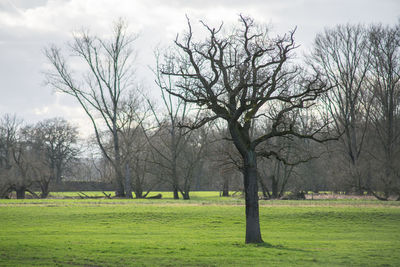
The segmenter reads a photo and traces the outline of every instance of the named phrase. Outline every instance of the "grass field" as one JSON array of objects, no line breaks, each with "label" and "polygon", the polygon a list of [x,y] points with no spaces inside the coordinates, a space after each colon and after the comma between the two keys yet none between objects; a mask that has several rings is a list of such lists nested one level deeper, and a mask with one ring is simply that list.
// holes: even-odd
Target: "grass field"
[{"label": "grass field", "polygon": [[0,266],[204,266],[400,266],[400,202],[381,202],[373,200],[315,200],[293,201],[260,201],[261,228],[265,245],[244,245],[245,222],[243,200],[239,198],[219,198],[217,192],[193,192],[191,201],[173,200],[163,193],[166,199],[156,200],[94,199],[0,200]]}]

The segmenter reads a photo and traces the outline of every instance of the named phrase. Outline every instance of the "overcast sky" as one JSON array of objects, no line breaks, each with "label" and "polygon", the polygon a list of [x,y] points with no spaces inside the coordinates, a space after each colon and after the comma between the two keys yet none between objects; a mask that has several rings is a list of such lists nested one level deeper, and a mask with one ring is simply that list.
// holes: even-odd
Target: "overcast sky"
[{"label": "overcast sky", "polygon": [[62,46],[65,42],[71,40],[71,31],[85,27],[100,35],[109,32],[111,23],[121,16],[129,22],[130,30],[140,35],[136,43],[138,76],[137,80],[144,84],[148,90],[156,90],[148,66],[153,64],[153,49],[160,44],[171,43],[177,33],[185,29],[185,13],[189,16],[193,23],[201,19],[208,23],[217,25],[223,20],[225,24],[236,23],[239,14],[249,15],[258,22],[272,24],[276,33],[283,33],[297,26],[296,41],[304,51],[310,48],[315,35],[326,27],[332,27],[338,24],[351,23],[373,23],[394,24],[398,22],[400,17],[400,0],[247,0],[220,1],[212,0],[169,0],[121,0],[117,1],[107,0],[0,0],[0,116],[6,113],[16,114],[29,123],[57,116],[61,116],[81,127],[83,132],[87,132],[90,128],[84,126],[86,122],[85,116],[80,108],[71,97],[56,93],[50,88],[45,86],[43,73],[48,66],[42,51],[44,47],[52,43]]}]

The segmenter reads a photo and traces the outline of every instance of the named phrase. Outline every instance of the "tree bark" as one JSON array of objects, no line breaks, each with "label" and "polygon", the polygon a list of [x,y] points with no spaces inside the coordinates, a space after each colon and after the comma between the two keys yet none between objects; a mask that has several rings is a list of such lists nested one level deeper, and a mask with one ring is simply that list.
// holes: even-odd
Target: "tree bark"
[{"label": "tree bark", "polygon": [[177,187],[175,186],[173,186],[173,193],[174,199],[179,199],[179,191]]},{"label": "tree bark", "polygon": [[125,180],[125,192],[126,198],[130,198],[131,199],[133,198],[132,193],[131,178],[129,165],[130,164],[126,163]]},{"label": "tree bark", "polygon": [[116,193],[115,191],[116,197],[120,197],[122,198],[126,196],[125,193],[125,181],[126,177],[124,177],[123,172],[121,168],[120,157],[116,157],[114,164],[114,168],[116,177]]},{"label": "tree bark", "polygon": [[147,196],[143,195],[143,191],[142,184],[140,180],[140,176],[139,178],[137,174],[135,181],[136,179],[135,184],[134,192],[135,194],[135,198],[140,199],[140,198],[144,198]]},{"label": "tree bark", "polygon": [[40,184],[41,189],[41,193],[40,198],[47,198],[49,194],[49,185],[50,181],[41,181]]},{"label": "tree bark", "polygon": [[[179,192],[177,168],[177,155],[176,146],[175,131],[173,127],[173,129],[171,135],[171,141],[173,145],[172,148],[172,182],[174,199],[179,199]],[[172,124],[173,126],[174,127],[174,124]]]},{"label": "tree bark", "polygon": [[184,200],[189,200],[190,198],[189,191],[185,192],[181,191],[182,196]]},{"label": "tree bark", "polygon": [[135,195],[135,198],[138,199],[145,198],[144,194],[143,196],[143,191],[141,190],[136,190],[134,191]]},{"label": "tree bark", "polygon": [[117,180],[117,188],[115,193],[116,195],[116,197],[125,197],[124,187],[122,182],[118,179]]},{"label": "tree bark", "polygon": [[119,197],[126,197],[124,185],[124,181],[126,177],[123,176],[121,155],[120,150],[118,133],[117,128],[116,116],[117,112],[117,104],[114,100],[114,105],[112,125],[113,129],[112,129],[114,148],[114,166],[116,174],[117,186],[116,196]]},{"label": "tree bark", "polygon": [[257,177],[262,190],[262,192],[264,199],[269,199],[271,198],[271,194],[270,194],[269,190],[265,184],[262,178],[261,177]]},{"label": "tree bark", "polygon": [[249,151],[244,159],[244,180],[245,194],[246,216],[246,234],[245,243],[262,243],[263,241],[261,235],[259,220],[259,205],[257,173],[257,160],[255,151]]},{"label": "tree bark", "polygon": [[18,187],[16,189],[16,193],[17,199],[25,199],[25,194],[26,188],[23,186]]},{"label": "tree bark", "polygon": [[223,178],[223,182],[222,197],[229,197],[229,177],[225,176]]},{"label": "tree bark", "polygon": [[120,157],[116,157],[114,168],[115,169],[116,181],[117,182],[116,187],[117,185],[116,192],[116,197],[125,197],[125,188],[124,184],[125,182],[125,178],[123,175],[121,168]]},{"label": "tree bark", "polygon": [[279,197],[278,182],[278,180],[275,175],[272,175],[271,178],[271,182],[272,198],[274,198],[275,199]]},{"label": "tree bark", "polygon": [[62,168],[61,164],[60,164],[56,166],[55,169],[55,179],[57,184],[61,183],[62,179]]}]

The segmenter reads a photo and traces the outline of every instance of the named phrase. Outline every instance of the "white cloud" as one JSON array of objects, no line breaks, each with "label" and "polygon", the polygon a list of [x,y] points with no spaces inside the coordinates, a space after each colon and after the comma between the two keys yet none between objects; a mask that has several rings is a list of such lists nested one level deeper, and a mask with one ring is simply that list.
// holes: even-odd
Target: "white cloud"
[{"label": "white cloud", "polygon": [[44,115],[48,115],[49,111],[49,107],[48,106],[44,106],[39,108],[34,108],[33,110],[34,114],[40,116]]}]

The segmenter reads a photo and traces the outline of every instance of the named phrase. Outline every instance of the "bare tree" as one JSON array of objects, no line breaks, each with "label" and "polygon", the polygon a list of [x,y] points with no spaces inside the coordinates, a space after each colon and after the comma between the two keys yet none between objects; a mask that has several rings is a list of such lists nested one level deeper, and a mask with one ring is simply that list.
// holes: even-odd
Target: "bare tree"
[{"label": "bare tree", "polygon": [[[291,181],[296,174],[296,171],[301,164],[307,163],[320,156],[317,150],[313,151],[310,147],[310,140],[307,138],[297,138],[294,136],[286,135],[275,138],[271,138],[259,146],[263,149],[271,151],[265,156],[261,154],[260,162],[258,170],[259,172],[259,180],[264,198],[278,198],[283,197]],[[312,135],[314,131],[320,127],[321,117],[317,109],[298,109],[286,113],[284,119],[285,123],[291,125],[296,132],[302,136]],[[269,132],[273,126],[274,122],[273,118],[276,111],[276,107],[270,111],[267,116],[258,127],[254,127],[253,131],[255,135],[260,135],[265,132]],[[291,188],[293,190],[298,192],[299,188]],[[284,105],[279,108],[284,109]],[[330,120],[322,119],[326,121]]]},{"label": "bare tree", "polygon": [[292,152],[291,150],[292,146],[289,141],[284,143],[285,140],[280,139],[279,145],[283,148],[280,154],[280,158],[261,158],[259,161],[259,177],[258,177],[264,197],[269,199],[274,198],[274,199],[282,197],[284,194],[290,179],[293,175],[295,164],[285,164],[285,162],[288,162]]},{"label": "bare tree", "polygon": [[40,122],[26,130],[26,133],[30,135],[32,146],[41,153],[45,164],[49,170],[50,176],[43,176],[38,179],[38,182],[42,191],[41,196],[42,198],[46,198],[49,193],[49,185],[52,180],[58,183],[61,182],[62,176],[69,162],[73,161],[75,159],[79,152],[77,145],[78,133],[77,128],[72,126],[65,120],[61,118],[55,118],[46,120]]},{"label": "bare tree", "polygon": [[6,169],[10,168],[12,159],[11,151],[13,146],[17,141],[17,134],[21,124],[21,121],[14,115],[5,114],[0,120],[0,166]]},{"label": "bare tree", "polygon": [[132,114],[132,119],[124,128],[121,134],[122,146],[121,145],[123,158],[127,172],[126,175],[126,185],[131,187],[134,193],[136,198],[145,198],[149,193],[153,187],[152,174],[149,170],[150,167],[151,147],[146,137],[146,134],[143,130],[143,121],[147,116],[145,111],[140,114],[140,118],[136,115]]},{"label": "bare tree", "polygon": [[[183,126],[191,122],[198,120],[200,111],[191,104],[184,101],[180,98],[167,93],[173,85],[175,77],[166,77],[161,74],[159,66],[160,54],[156,52],[157,68],[155,72],[156,78],[156,83],[160,90],[164,115],[160,115],[150,100],[147,101],[153,114],[155,126],[150,137],[146,132],[149,143],[152,147],[154,163],[163,169],[161,180],[170,184],[172,188],[174,199],[179,199],[179,191],[184,199],[190,199],[189,193],[194,176],[202,164],[202,160],[207,144],[207,133],[203,131],[188,131]],[[171,61],[170,64],[175,64]]]},{"label": "bare tree", "polygon": [[45,155],[41,146],[35,140],[32,135],[31,126],[22,127],[22,122],[14,116],[6,115],[1,119],[0,128],[0,191],[1,197],[7,197],[10,192],[15,191],[17,198],[21,199],[25,198],[25,192],[29,192],[36,197],[39,197],[31,190],[31,186],[42,179],[49,179],[50,175],[47,167],[45,163]]},{"label": "bare tree", "polygon": [[[183,39],[176,38],[175,42],[177,49],[162,68],[162,74],[181,78],[173,88],[167,89],[169,93],[182,99],[187,103],[194,103],[205,108],[208,112],[199,123],[190,125],[191,128],[198,128],[213,120],[222,119],[226,121],[231,138],[242,158],[246,208],[246,243],[262,243],[259,221],[257,162],[257,156],[274,156],[264,146],[262,151],[258,151],[259,145],[272,138],[287,135],[318,140],[318,136],[326,124],[321,124],[320,129],[311,134],[304,135],[296,131],[292,124],[286,123],[285,118],[286,114],[298,109],[308,108],[314,105],[314,101],[326,88],[325,84],[317,77],[309,77],[291,62],[292,53],[296,46],[294,40],[294,30],[285,35],[274,38],[268,37],[268,30],[264,27],[257,27],[251,18],[240,16],[240,27],[229,35],[222,34],[222,25],[217,28],[212,28],[202,22],[208,34],[207,39],[198,42],[194,41],[191,25],[188,19],[188,30]],[[274,122],[269,131],[253,137],[250,132],[252,123],[256,122],[258,118],[265,116],[265,110],[275,110],[271,114]]]},{"label": "bare tree", "polygon": [[335,87],[327,93],[325,99],[327,109],[334,120],[334,123],[337,133],[344,133],[340,140],[342,144],[342,150],[346,157],[346,161],[342,165],[349,167],[350,181],[352,187],[360,194],[364,192],[365,182],[362,178],[364,174],[361,171],[360,163],[361,153],[363,149],[364,142],[368,127],[370,106],[371,102],[368,98],[367,89],[367,78],[368,72],[371,66],[371,51],[368,40],[368,34],[366,28],[360,25],[352,25],[349,24],[337,26],[331,29],[326,29],[325,32],[316,36],[310,62],[316,71]]},{"label": "bare tree", "polygon": [[36,181],[42,177],[49,177],[50,175],[47,168],[46,168],[43,151],[35,143],[30,132],[31,126],[26,126],[18,129],[16,141],[12,147],[12,163],[11,168],[8,174],[10,178],[10,190],[14,191],[15,189],[17,198],[21,199],[25,198],[25,192],[29,192],[36,197],[38,197],[31,189],[31,187]]},{"label": "bare tree", "polygon": [[193,181],[195,180],[199,181],[203,175],[204,171],[205,157],[208,151],[210,145],[209,140],[208,130],[205,126],[201,129],[193,131],[189,134],[186,134],[187,141],[183,149],[182,157],[180,161],[181,175],[181,180],[183,180],[180,185],[179,189],[182,195],[183,199],[191,199],[189,194],[192,188]]},{"label": "bare tree", "polygon": [[[53,46],[44,51],[53,68],[53,72],[47,74],[47,79],[50,84],[58,90],[74,97],[79,103],[84,110],[91,121],[94,129],[97,142],[103,154],[112,165],[115,171],[117,186],[116,196],[120,197],[125,196],[124,187],[124,174],[121,156],[119,134],[122,126],[120,122],[121,101],[129,97],[129,90],[132,89],[133,68],[132,63],[132,43],[135,38],[127,32],[127,26],[124,21],[120,20],[113,26],[113,34],[110,40],[100,38],[92,35],[86,31],[82,31],[74,35],[74,40],[70,47],[73,54],[82,60],[88,69],[80,80],[71,69],[59,48]],[[105,145],[109,136],[111,136],[113,148],[111,152],[106,149]],[[102,134],[102,129],[105,129],[106,134]]]},{"label": "bare tree", "polygon": [[377,175],[382,185],[377,187],[378,191],[383,192],[383,196],[379,196],[376,191],[375,194],[379,199],[387,199],[391,194],[395,194],[400,200],[400,171],[398,158],[400,154],[400,23],[393,27],[385,27],[381,25],[373,26],[370,30],[370,39],[372,51],[372,65],[370,79],[371,93],[374,97],[371,114],[373,127],[375,130],[375,140],[378,140],[378,149],[374,149],[371,153],[379,164],[380,171]]},{"label": "bare tree", "polygon": [[21,125],[21,121],[14,115],[5,114],[0,120],[0,199],[8,196],[12,189],[12,174],[11,176],[13,165],[13,150],[17,143],[18,137],[18,132]]}]

